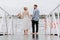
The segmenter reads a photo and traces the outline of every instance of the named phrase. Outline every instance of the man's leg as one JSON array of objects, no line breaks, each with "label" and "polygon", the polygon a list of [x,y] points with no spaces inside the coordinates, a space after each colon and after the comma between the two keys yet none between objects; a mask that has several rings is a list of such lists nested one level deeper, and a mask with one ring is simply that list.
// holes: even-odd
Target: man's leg
[{"label": "man's leg", "polygon": [[35,23],[33,19],[32,22],[32,33],[35,33],[35,25],[34,27]]},{"label": "man's leg", "polygon": [[38,21],[36,21],[36,33],[38,33]]}]

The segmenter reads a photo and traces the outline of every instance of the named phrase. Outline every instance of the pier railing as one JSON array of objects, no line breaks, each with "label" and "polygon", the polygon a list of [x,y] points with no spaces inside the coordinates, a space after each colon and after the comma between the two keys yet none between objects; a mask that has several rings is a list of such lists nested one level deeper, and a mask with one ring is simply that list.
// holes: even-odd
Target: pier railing
[{"label": "pier railing", "polygon": [[59,35],[60,34],[59,30],[60,26],[60,4],[49,13],[48,18],[51,19],[47,22],[50,24],[48,24],[50,28],[50,34],[54,34],[52,35],[57,34]]},{"label": "pier railing", "polygon": [[[4,12],[0,13],[0,14],[3,14],[3,16],[0,16],[0,22],[2,22],[0,23],[0,34],[4,34],[5,35],[5,34],[17,34],[18,33],[17,30],[19,30],[20,33],[21,33],[21,29],[23,31],[23,19],[20,19],[16,15],[11,15],[4,9],[2,7],[0,7],[0,10]],[[60,26],[60,4],[55,9],[53,9],[54,10],[49,13],[49,15],[46,15],[44,19],[40,19],[40,21],[39,22],[40,24],[39,24],[39,27],[41,27],[42,28],[43,26],[44,30],[45,30],[45,34],[58,34],[59,35],[60,34],[59,29],[60,27],[59,26]],[[29,26],[31,27],[31,21]],[[42,22],[44,22],[43,24]],[[20,31],[19,28],[20,28]],[[3,23],[1,24],[1,23]],[[30,28],[30,29],[32,29]],[[30,31],[31,32],[31,30]],[[42,23],[42,24],[41,23]]]}]

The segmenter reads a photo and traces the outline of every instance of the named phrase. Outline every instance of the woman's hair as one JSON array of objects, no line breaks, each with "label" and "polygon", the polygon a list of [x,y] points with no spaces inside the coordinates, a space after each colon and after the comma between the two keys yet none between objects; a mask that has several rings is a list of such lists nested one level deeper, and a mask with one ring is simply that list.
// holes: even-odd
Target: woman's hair
[{"label": "woman's hair", "polygon": [[27,10],[29,9],[26,7],[24,7],[25,12]]}]

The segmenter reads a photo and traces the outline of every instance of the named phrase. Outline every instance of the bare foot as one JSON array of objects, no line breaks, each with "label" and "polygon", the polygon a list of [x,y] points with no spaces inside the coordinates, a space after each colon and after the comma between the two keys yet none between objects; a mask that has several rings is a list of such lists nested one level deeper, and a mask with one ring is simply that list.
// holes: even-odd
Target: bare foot
[{"label": "bare foot", "polygon": [[34,34],[36,33],[31,33]]},{"label": "bare foot", "polygon": [[24,33],[24,35],[29,35],[25,33]]},{"label": "bare foot", "polygon": [[34,33],[37,34],[39,33]]}]

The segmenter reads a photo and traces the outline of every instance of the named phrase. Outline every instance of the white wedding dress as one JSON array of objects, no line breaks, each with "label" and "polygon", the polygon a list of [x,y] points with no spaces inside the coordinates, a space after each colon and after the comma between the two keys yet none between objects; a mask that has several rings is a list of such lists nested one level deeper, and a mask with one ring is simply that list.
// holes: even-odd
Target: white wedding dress
[{"label": "white wedding dress", "polygon": [[28,15],[25,15],[23,19],[23,27],[24,31],[25,29],[29,29],[29,19]]}]

